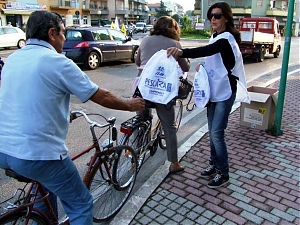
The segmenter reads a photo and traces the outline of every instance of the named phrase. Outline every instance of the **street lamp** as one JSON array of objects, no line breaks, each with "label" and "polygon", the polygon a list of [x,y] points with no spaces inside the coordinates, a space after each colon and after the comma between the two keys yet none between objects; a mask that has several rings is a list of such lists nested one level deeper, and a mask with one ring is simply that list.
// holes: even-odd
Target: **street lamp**
[{"label": "street lamp", "polygon": [[98,14],[98,22],[99,28],[101,26],[100,19],[101,15],[101,11],[100,10],[96,13]]},{"label": "street lamp", "polygon": [[139,21],[139,16],[136,16],[137,22]]}]

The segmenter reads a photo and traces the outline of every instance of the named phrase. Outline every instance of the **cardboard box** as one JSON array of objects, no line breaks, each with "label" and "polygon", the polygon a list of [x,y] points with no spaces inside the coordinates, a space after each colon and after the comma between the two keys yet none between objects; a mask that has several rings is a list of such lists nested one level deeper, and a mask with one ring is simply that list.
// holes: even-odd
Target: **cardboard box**
[{"label": "cardboard box", "polygon": [[278,90],[274,89],[261,87],[252,86],[247,88],[251,100],[250,104],[244,103],[241,104],[240,117],[240,125],[258,129],[263,130],[267,129],[273,125],[275,120],[276,106],[278,99]]}]

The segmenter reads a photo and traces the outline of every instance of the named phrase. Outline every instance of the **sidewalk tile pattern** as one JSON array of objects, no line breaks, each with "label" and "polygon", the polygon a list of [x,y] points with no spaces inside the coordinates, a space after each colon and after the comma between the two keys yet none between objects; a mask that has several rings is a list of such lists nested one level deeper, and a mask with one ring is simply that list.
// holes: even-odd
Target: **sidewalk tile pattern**
[{"label": "sidewalk tile pattern", "polygon": [[[147,200],[131,222],[131,225],[149,224],[153,225],[157,224],[172,225],[180,224],[184,225],[203,224],[278,224],[286,225],[293,224],[300,224],[300,184],[299,180],[300,168],[300,139],[300,75],[289,75],[286,86],[285,104],[282,121],[283,134],[276,137],[270,135],[263,131],[240,126],[240,113],[239,108],[231,114],[226,132],[226,139],[228,147],[230,168],[230,183],[218,189],[211,189],[207,187],[208,180],[200,177],[200,173],[207,165],[209,158],[209,137],[206,133],[186,154],[180,162],[186,166],[185,171],[175,174],[169,174],[160,185]],[[272,88],[279,88],[279,80],[268,87]]]}]

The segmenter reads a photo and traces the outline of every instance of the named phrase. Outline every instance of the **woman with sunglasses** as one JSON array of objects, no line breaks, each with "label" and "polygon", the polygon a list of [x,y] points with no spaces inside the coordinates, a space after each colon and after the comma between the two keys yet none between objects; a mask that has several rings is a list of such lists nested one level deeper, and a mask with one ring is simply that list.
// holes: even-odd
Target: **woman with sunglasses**
[{"label": "woman with sunglasses", "polygon": [[[207,106],[207,112],[210,141],[210,157],[209,164],[205,170],[201,172],[201,176],[206,178],[215,177],[207,183],[209,188],[217,188],[229,182],[229,168],[227,147],[224,136],[228,121],[228,118],[233,104],[236,98],[237,86],[238,80],[244,81],[244,86],[246,86],[242,56],[238,46],[241,39],[239,31],[234,26],[232,10],[228,4],[224,2],[214,3],[208,10],[207,16],[212,26],[213,34],[208,45],[190,49],[180,49],[172,47],[167,49],[168,56],[172,55],[176,58],[193,58],[206,57],[204,61],[203,65],[208,74],[211,92],[210,97],[210,101]],[[200,64],[198,64],[195,70],[199,70]]]}]

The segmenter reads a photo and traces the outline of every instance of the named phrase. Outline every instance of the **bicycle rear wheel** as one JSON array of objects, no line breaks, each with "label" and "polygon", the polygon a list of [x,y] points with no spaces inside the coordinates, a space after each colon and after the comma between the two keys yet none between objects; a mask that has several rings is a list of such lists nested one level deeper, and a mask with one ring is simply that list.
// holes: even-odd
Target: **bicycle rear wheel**
[{"label": "bicycle rear wheel", "polygon": [[[181,99],[177,99],[176,101],[176,105],[174,106],[175,114],[175,119],[176,133],[178,130],[181,122],[183,111],[183,104]],[[166,144],[164,134],[163,128],[162,128],[161,124],[159,124],[160,134],[161,134],[159,138],[159,145],[161,149],[166,149]]]},{"label": "bicycle rear wheel", "polygon": [[123,140],[121,144],[123,145],[127,145],[131,146],[134,150],[136,154],[137,158],[138,165],[137,167],[137,171],[139,171],[144,161],[146,152],[143,148],[150,140],[150,138],[148,134],[144,139],[145,134],[147,131],[147,126],[144,124],[142,123],[138,126],[137,126],[133,129],[131,134],[124,134],[121,140]]},{"label": "bicycle rear wheel", "polygon": [[[114,149],[118,157],[112,157],[112,162],[109,173],[105,170],[102,162],[98,161],[91,172],[91,178],[89,184],[87,185],[93,197],[94,210],[93,213],[93,220],[96,222],[101,222],[106,221],[113,217],[121,208],[125,203],[129,196],[133,188],[135,181],[137,173],[136,164],[137,166],[137,161],[135,153],[133,149],[127,146],[118,146]],[[108,179],[110,177],[113,179]]]},{"label": "bicycle rear wheel", "polygon": [[5,217],[3,214],[3,218],[0,218],[0,224],[3,225],[47,225],[49,224],[47,220],[43,217],[40,215],[35,213],[31,213],[29,217],[27,214],[27,211],[23,211],[15,214],[10,215],[12,216]]},{"label": "bicycle rear wheel", "polygon": [[127,190],[125,191],[129,193],[127,194],[129,195],[134,185],[137,173],[137,168],[138,164],[136,154],[133,148],[127,145],[120,145],[115,148],[116,153],[117,151],[118,156],[117,160],[114,161],[112,177],[114,183],[117,190],[122,191]]}]

